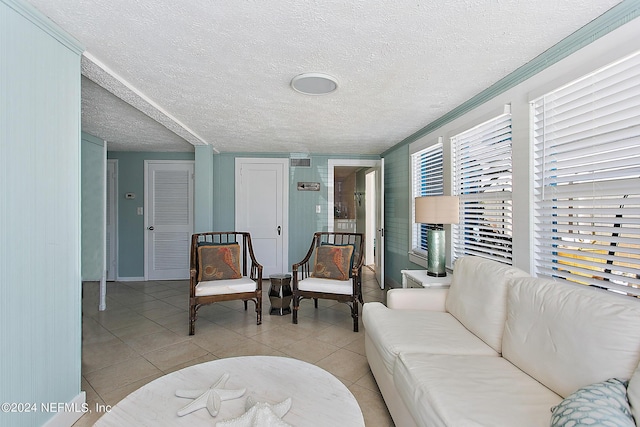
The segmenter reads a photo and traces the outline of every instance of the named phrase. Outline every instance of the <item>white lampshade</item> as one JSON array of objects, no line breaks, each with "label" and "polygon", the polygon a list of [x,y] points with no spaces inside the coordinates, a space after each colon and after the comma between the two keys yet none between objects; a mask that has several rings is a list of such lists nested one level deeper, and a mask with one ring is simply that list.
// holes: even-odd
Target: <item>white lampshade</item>
[{"label": "white lampshade", "polygon": [[438,224],[455,224],[459,222],[459,200],[458,196],[427,196],[415,198],[415,223]]}]

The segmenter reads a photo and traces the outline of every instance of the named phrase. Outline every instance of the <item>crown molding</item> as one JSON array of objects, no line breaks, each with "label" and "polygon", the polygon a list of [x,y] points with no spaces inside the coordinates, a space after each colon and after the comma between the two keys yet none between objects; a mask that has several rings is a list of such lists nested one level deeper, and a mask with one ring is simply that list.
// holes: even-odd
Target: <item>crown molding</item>
[{"label": "crown molding", "polygon": [[3,3],[24,17],[61,43],[75,53],[81,55],[84,49],[80,42],[67,33],[34,7],[27,3],[19,0],[0,0]]}]

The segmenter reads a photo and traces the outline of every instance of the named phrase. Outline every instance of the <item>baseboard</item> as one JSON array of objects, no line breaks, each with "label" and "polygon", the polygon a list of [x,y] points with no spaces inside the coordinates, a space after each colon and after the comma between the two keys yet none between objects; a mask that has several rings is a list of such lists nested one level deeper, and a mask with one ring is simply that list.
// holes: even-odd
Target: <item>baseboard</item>
[{"label": "baseboard", "polygon": [[118,276],[117,281],[122,282],[145,281],[145,278],[143,277],[119,277]]},{"label": "baseboard", "polygon": [[86,411],[86,393],[82,390],[76,397],[65,405],[66,411],[58,412],[43,425],[43,427],[68,427],[73,425]]}]

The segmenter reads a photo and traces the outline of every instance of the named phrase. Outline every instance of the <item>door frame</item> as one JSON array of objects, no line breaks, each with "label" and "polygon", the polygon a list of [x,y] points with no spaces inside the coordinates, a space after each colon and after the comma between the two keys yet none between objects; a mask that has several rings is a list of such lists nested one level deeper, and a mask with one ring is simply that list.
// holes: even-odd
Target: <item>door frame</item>
[{"label": "door frame", "polygon": [[[190,231],[190,235],[193,234],[195,225],[195,214],[194,210],[195,206],[195,160],[150,160],[144,159],[144,178],[143,189],[144,193],[143,214],[144,249],[144,280],[147,281],[149,280],[150,261],[149,256],[149,233],[146,231],[150,221],[149,214],[149,194],[148,190],[149,180],[149,166],[153,164],[190,164],[193,166],[192,181],[192,193],[190,199],[191,205],[190,207],[192,218],[191,217],[192,227]],[[188,274],[186,278],[188,280]]]},{"label": "door frame", "polygon": [[238,230],[238,215],[237,215],[239,199],[238,194],[240,186],[240,173],[241,165],[246,163],[273,164],[279,164],[283,166],[282,189],[283,200],[281,208],[282,210],[282,256],[283,264],[281,269],[281,273],[286,273],[289,269],[289,212],[289,158],[264,158],[242,157],[235,157],[234,186],[234,228],[238,231],[247,231],[245,230]]},{"label": "door frame", "polygon": [[327,195],[327,217],[328,231],[333,233],[334,229],[335,185],[335,167],[338,166],[363,167],[371,168],[380,167],[382,161],[378,160],[343,159],[329,159],[328,162]]},{"label": "door frame", "polygon": [[379,173],[379,177],[376,183],[376,191],[378,196],[376,199],[376,210],[380,215],[381,223],[376,224],[380,237],[376,245],[376,250],[380,261],[380,265],[376,265],[376,277],[380,276],[380,287],[384,289],[384,189],[384,184],[383,163],[384,159],[376,160],[350,159],[328,159],[327,198],[327,230],[330,232],[334,231],[334,210],[335,204],[334,200],[335,194],[335,173],[334,168],[337,166],[345,166],[375,168]]},{"label": "door frame", "polygon": [[[107,159],[106,189],[105,207],[109,205],[106,202],[110,199],[108,179],[108,172],[111,164],[112,166],[113,173],[111,186],[112,192],[111,210],[114,216],[111,219],[111,226],[114,230],[111,245],[111,252],[113,256],[112,258],[106,249],[106,232],[109,226],[105,224],[105,269],[112,274],[107,274],[106,281],[118,281],[118,257],[119,253],[118,248],[118,159]],[[109,210],[107,210],[105,218],[109,217]]]}]

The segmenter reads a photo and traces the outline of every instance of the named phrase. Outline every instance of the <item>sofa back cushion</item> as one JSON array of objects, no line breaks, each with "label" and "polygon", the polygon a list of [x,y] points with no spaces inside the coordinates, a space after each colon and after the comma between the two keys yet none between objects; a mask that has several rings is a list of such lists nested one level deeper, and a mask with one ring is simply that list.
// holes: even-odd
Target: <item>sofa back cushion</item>
[{"label": "sofa back cushion", "polygon": [[564,398],[584,386],[614,378],[626,380],[630,378],[640,359],[640,300],[593,288],[564,281],[536,278],[517,278],[510,282],[507,303],[507,318],[503,341],[503,357]]},{"label": "sofa back cushion", "polygon": [[502,339],[506,317],[507,281],[514,277],[529,277],[526,272],[502,263],[475,256],[466,256],[458,259],[455,263],[451,286],[445,304],[446,310],[450,313],[468,329],[499,353],[502,353]]}]

